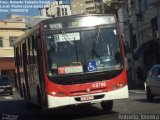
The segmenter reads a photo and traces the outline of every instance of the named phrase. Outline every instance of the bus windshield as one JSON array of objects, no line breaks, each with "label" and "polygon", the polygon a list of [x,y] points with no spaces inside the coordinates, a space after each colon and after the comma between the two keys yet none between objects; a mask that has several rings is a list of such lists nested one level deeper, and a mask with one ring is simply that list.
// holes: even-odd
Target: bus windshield
[{"label": "bus windshield", "polygon": [[83,73],[94,72],[105,71],[118,70],[122,69],[123,65],[122,64],[122,55],[119,42],[118,32],[116,28],[103,28],[97,27],[96,29],[88,30],[84,30],[72,32],[67,32],[67,33],[61,30],[60,33],[53,34],[49,34],[45,37],[47,60],[47,67],[48,75],[51,76],[65,75],[72,74]]}]

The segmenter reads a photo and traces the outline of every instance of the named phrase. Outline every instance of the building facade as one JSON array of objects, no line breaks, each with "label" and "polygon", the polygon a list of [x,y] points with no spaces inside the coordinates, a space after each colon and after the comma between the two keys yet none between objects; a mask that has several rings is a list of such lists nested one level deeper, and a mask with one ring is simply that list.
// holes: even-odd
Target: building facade
[{"label": "building facade", "polygon": [[85,0],[70,0],[71,11],[73,15],[77,14],[81,14],[86,13],[86,9]]},{"label": "building facade", "polygon": [[66,16],[71,15],[71,12],[70,5],[62,3],[64,2],[62,1],[56,1],[48,5],[47,6],[47,7],[39,9],[39,15],[43,17],[53,17]]},{"label": "building facade", "polygon": [[100,0],[70,0],[71,10],[73,15],[76,14],[93,13],[102,13],[102,2],[104,1]]},{"label": "building facade", "polygon": [[41,21],[48,19],[50,18],[46,16],[25,16],[13,14],[11,14],[7,16],[7,19],[10,20],[15,21],[24,19],[22,20],[25,21],[25,25],[27,29],[29,29],[36,25]]},{"label": "building facade", "polygon": [[[132,3],[132,27],[133,34],[132,39],[133,37],[132,45],[133,51],[134,53],[133,58],[135,62],[135,66],[131,66],[135,68],[135,73],[137,85],[144,82],[151,67],[155,64],[156,64],[160,63],[160,11],[160,1],[158,0],[133,0]],[[141,74],[142,74],[142,78],[139,77],[139,72],[137,71],[142,71]]]},{"label": "building facade", "polygon": [[17,38],[23,34],[24,34],[25,30],[26,30],[25,23],[23,20],[18,21],[6,20],[1,20],[0,23],[0,73],[1,75],[5,74],[9,76],[13,79],[14,79],[14,71],[15,67],[14,58],[14,43],[15,43]]}]

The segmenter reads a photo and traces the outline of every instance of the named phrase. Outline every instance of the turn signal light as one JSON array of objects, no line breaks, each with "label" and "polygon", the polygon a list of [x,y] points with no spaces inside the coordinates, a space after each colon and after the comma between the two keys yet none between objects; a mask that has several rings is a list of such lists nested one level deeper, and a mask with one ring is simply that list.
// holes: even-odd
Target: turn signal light
[{"label": "turn signal light", "polygon": [[113,86],[113,90],[115,90],[124,86],[126,85],[123,83],[120,84],[117,84]]}]

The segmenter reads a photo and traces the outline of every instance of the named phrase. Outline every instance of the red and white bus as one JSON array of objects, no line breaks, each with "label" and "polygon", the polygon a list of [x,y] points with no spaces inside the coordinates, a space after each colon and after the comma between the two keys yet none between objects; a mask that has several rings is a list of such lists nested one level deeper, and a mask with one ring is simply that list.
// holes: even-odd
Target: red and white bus
[{"label": "red and white bus", "polygon": [[16,67],[17,81],[21,95],[25,99],[26,103],[33,103],[39,105],[43,110],[60,107],[71,105],[74,105],[90,103],[101,103],[102,108],[108,111],[112,109],[113,105],[113,100],[117,99],[121,99],[128,98],[128,90],[126,68],[124,52],[123,43],[120,32],[118,23],[114,15],[94,14],[95,15],[89,14],[91,15],[80,15],[60,17],[49,19],[41,22],[23,35],[17,41],[15,45],[15,53]]}]

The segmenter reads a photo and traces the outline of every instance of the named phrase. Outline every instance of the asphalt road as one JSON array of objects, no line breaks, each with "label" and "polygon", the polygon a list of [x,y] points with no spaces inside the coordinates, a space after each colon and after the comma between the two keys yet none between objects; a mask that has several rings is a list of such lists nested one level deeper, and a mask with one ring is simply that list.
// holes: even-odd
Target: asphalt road
[{"label": "asphalt road", "polygon": [[42,114],[42,112],[35,106],[30,107],[32,108],[27,109],[23,100],[16,91],[12,96],[8,95],[9,96],[1,95],[0,98],[0,120],[45,120],[43,119],[52,120],[119,120],[128,120],[135,119],[146,120],[146,116],[148,118],[147,119],[151,120],[151,118],[158,120],[160,120],[160,98],[156,98],[152,103],[147,102],[146,99],[145,92],[143,91],[130,91],[129,93],[130,97],[128,99],[120,100],[115,100],[114,103],[113,110],[110,112],[106,112],[102,110],[100,104],[95,104],[91,106],[87,105],[83,106],[79,106],[67,107],[54,110],[50,111],[47,115]]}]

